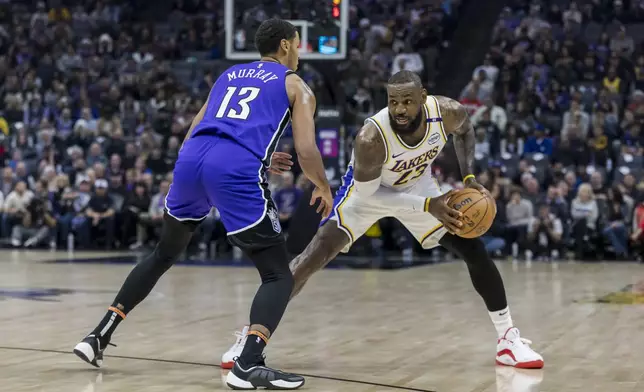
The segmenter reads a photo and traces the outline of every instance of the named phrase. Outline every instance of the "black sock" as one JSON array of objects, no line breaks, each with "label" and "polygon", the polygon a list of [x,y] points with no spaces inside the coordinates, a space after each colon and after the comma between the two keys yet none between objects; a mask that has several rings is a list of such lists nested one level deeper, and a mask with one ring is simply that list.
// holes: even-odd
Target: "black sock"
[{"label": "black sock", "polygon": [[92,332],[91,334],[95,335],[99,340],[101,348],[103,348],[110,342],[112,334],[120,323],[120,322],[124,320],[124,313],[119,309],[120,303],[115,306],[110,307],[104,317],[98,325]]},{"label": "black sock", "polygon": [[263,359],[262,355],[263,351],[266,346],[267,342],[261,337],[257,335],[251,333],[248,337],[246,343],[242,352],[239,358],[240,364],[244,369],[263,363]]},{"label": "black sock", "polygon": [[109,342],[112,334],[118,325],[130,311],[146,298],[162,275],[172,266],[189,243],[195,229],[199,222],[180,222],[166,214],[164,219],[161,237],[153,252],[135,266],[126,279],[116,297],[110,309],[93,332],[100,339],[102,348]]}]

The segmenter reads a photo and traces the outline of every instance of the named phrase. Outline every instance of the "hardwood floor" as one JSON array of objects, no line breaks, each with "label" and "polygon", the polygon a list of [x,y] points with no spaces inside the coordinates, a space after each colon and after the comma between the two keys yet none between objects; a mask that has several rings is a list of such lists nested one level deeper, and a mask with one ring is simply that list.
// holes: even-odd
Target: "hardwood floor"
[{"label": "hardwood floor", "polygon": [[[307,375],[306,391],[365,391],[566,392],[644,392],[644,307],[637,302],[644,303],[643,266],[635,264],[521,263],[499,262],[515,323],[546,360],[544,371],[522,371],[494,366],[495,333],[483,303],[473,289],[464,264],[455,262],[392,271],[331,269],[320,272],[288,307],[288,311],[267,350],[269,365]],[[247,321],[249,304],[258,286],[259,278],[254,268],[191,266],[175,266],[159,283],[153,292],[122,324],[112,340],[119,347],[109,347],[102,370],[93,369],[70,353],[74,345],[98,323],[132,266],[128,264],[90,263],[86,259],[106,254],[51,252],[1,251],[0,256],[0,391],[92,392],[97,391],[223,391],[218,358],[234,342],[233,331]],[[599,298],[635,304],[597,303]]]}]

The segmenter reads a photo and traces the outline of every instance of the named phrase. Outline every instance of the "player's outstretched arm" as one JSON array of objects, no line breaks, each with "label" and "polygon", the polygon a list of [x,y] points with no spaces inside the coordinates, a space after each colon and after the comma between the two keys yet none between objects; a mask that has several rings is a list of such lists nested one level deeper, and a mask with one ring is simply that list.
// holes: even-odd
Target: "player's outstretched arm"
[{"label": "player's outstretched arm", "polygon": [[316,141],[314,117],[316,106],[315,96],[306,83],[298,75],[290,74],[286,79],[286,88],[292,108],[292,124],[295,149],[297,153],[299,163],[305,175],[317,188],[314,192],[312,202],[319,197],[321,201],[318,211],[322,210],[324,216],[329,216],[333,203],[333,199],[323,163]]},{"label": "player's outstretched arm", "polygon": [[488,192],[484,187],[477,183],[474,175],[475,136],[475,132],[465,107],[458,102],[450,98],[439,96],[437,98],[440,106],[446,133],[453,134],[453,138],[454,146],[463,180],[466,186],[476,189],[482,192]]}]

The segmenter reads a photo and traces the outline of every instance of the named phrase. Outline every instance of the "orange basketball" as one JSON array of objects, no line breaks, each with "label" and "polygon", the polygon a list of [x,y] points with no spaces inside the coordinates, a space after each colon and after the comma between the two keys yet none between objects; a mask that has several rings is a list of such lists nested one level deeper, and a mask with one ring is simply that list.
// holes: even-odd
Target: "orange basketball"
[{"label": "orange basketball", "polygon": [[463,223],[462,231],[459,236],[465,238],[476,238],[481,236],[489,230],[493,223],[496,213],[496,204],[493,198],[485,195],[474,189],[467,188],[457,192],[455,195],[449,198],[448,203],[451,207],[459,211],[464,215],[460,218]]}]

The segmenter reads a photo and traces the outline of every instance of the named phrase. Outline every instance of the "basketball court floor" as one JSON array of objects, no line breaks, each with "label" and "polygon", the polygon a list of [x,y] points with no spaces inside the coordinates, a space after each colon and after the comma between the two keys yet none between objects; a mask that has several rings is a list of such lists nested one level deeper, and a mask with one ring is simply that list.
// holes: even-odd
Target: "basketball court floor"
[{"label": "basketball court floor", "polygon": [[[625,392],[644,391],[644,267],[636,264],[516,263],[498,262],[506,283],[515,323],[547,361],[544,371],[519,371],[494,365],[495,333],[482,302],[472,288],[464,264],[455,262],[388,271],[376,270],[328,269],[319,273],[291,305],[267,351],[269,365],[309,376],[303,390],[319,391],[528,392]],[[130,268],[132,259],[122,255],[56,252],[0,251],[0,391],[92,392],[107,391],[150,392],[173,391],[200,392],[225,390],[219,365],[220,354],[233,342],[232,332],[246,322],[250,301],[258,285],[258,275],[253,268],[191,265],[174,267],[161,281],[146,302],[130,314],[115,335],[102,369],[93,369],[70,353],[74,345],[99,321]]]}]

